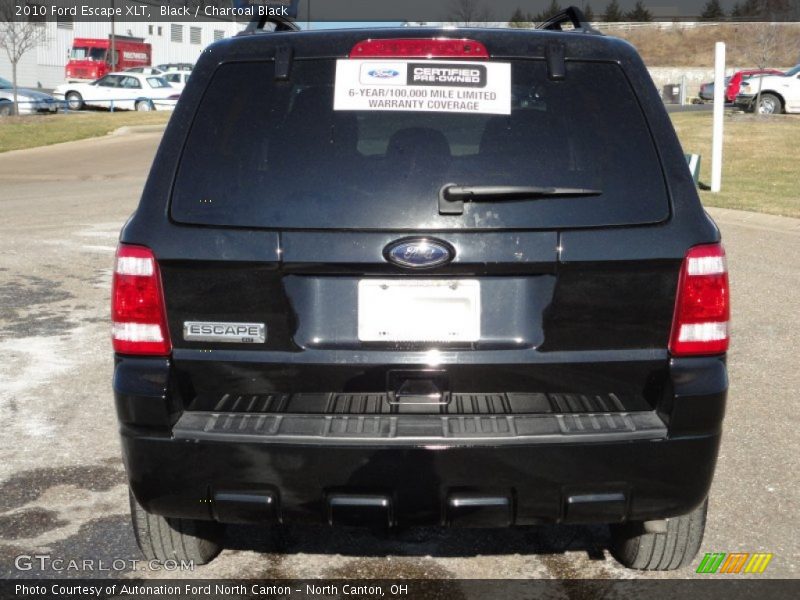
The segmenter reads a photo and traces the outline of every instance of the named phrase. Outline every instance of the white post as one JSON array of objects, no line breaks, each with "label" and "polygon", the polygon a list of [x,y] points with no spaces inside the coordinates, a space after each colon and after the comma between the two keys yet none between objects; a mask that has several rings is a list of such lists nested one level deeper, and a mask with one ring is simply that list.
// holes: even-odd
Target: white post
[{"label": "white post", "polygon": [[681,82],[680,97],[679,104],[682,106],[686,104],[686,96],[687,98],[686,88],[687,80],[685,72],[682,76]]},{"label": "white post", "polygon": [[712,144],[711,187],[711,192],[719,192],[721,188],[723,143],[723,124],[725,96],[725,55],[726,47],[724,42],[717,42],[715,46],[715,65]]}]

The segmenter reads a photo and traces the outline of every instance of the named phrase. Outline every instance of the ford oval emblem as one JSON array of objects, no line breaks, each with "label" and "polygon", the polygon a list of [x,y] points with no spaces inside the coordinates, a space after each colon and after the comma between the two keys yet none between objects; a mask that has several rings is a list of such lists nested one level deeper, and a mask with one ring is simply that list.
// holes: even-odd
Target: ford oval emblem
[{"label": "ford oval emblem", "polygon": [[390,79],[399,76],[399,71],[393,69],[385,68],[380,69],[374,69],[369,71],[368,74],[370,77],[378,79]]},{"label": "ford oval emblem", "polygon": [[406,238],[391,243],[384,249],[384,256],[388,261],[400,266],[408,268],[430,268],[447,263],[453,259],[455,252],[451,245],[445,242],[428,238]]}]

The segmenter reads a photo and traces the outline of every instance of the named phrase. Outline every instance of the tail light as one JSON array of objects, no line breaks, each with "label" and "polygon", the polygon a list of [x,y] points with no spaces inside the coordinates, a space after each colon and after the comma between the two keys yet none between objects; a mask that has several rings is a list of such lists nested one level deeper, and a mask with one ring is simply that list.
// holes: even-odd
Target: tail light
[{"label": "tail light", "polygon": [[358,42],[351,50],[348,58],[489,58],[488,50],[482,43],[467,39],[435,38],[402,38],[398,39],[369,39]]},{"label": "tail light", "polygon": [[671,353],[675,356],[686,356],[725,353],[729,345],[729,327],[730,309],[729,286],[725,253],[721,244],[694,246],[687,253],[683,263],[680,275],[669,347]]},{"label": "tail light", "polygon": [[120,244],[117,252],[113,278],[112,297],[113,345],[115,352],[127,354],[167,356],[172,351],[166,320],[166,313],[159,269],[154,255],[150,249],[145,247]]}]

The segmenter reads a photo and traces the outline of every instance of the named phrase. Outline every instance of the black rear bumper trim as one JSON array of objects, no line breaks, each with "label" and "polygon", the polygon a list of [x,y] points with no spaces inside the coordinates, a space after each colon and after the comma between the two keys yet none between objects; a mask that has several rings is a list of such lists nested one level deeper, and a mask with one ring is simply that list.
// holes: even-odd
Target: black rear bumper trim
[{"label": "black rear bumper trim", "polygon": [[172,429],[174,439],[225,442],[297,443],[393,445],[445,443],[449,445],[548,444],[606,442],[667,439],[667,427],[654,411],[628,413],[586,413],[494,416],[384,415],[320,415],[201,412],[185,412]]},{"label": "black rear bumper trim", "polygon": [[645,411],[653,409],[641,395],[607,392],[600,393],[530,392],[465,393],[444,391],[440,400],[434,402],[423,398],[418,401],[413,399],[397,400],[387,393],[266,393],[262,394],[206,393],[197,394],[187,410],[191,412],[282,414],[364,415],[424,414],[459,415],[490,415],[572,413],[619,413]]}]

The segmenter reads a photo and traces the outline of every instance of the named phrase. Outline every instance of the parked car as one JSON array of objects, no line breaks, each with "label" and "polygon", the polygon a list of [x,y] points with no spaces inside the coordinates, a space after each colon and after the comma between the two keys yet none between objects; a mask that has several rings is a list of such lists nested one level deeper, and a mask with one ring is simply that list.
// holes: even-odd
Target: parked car
[{"label": "parked car", "polygon": [[[754,69],[750,70],[743,70],[735,72],[732,76],[725,77],[725,103],[733,103],[739,92],[742,81],[754,76],[762,74],[775,75],[783,75],[783,72],[775,69]],[[713,101],[714,97],[714,81],[703,83],[700,87],[699,97],[705,101]]]},{"label": "parked car", "polygon": [[179,90],[183,90],[191,75],[191,71],[168,71],[161,76],[170,83],[170,85]]},{"label": "parked car", "polygon": [[[539,30],[395,28],[323,30],[271,33],[256,28],[203,51],[162,140],[138,207],[122,230],[113,276],[114,391],[137,543],[148,559],[210,561],[219,551],[223,524],[316,522],[325,524],[492,526],[580,523],[611,524],[611,552],[624,566],[665,571],[690,564],[701,544],[726,402],[729,301],[727,268],[719,230],[704,210],[667,112],[640,57],[629,43],[594,32],[572,8]],[[528,60],[532,48],[548,56],[548,60]],[[574,30],[559,31],[561,20],[571,20]]]},{"label": "parked car", "polygon": [[726,88],[726,101],[730,103],[734,103],[736,98],[740,91],[741,84],[743,81],[755,76],[764,75],[783,75],[785,72],[775,69],[753,69],[751,70],[747,70],[737,71],[732,77],[728,78],[728,82]]},{"label": "parked car", "polygon": [[51,95],[36,90],[25,88],[17,88],[17,94],[18,110],[14,110],[14,94],[12,82],[0,77],[0,117],[9,116],[14,114],[18,114],[22,115],[40,113],[55,113],[58,109],[58,104]]},{"label": "parked car", "polygon": [[783,75],[769,75],[750,78],[742,83],[740,92],[735,101],[736,105],[750,112],[757,110],[761,114],[800,113],[800,65],[797,65]]},{"label": "parked car", "polygon": [[194,66],[192,63],[167,63],[158,65],[157,64],[157,68],[164,72],[175,71],[191,71]]},{"label": "parked car", "polygon": [[93,83],[69,83],[58,86],[53,93],[54,97],[65,102],[70,110],[79,110],[86,106],[143,111],[156,110],[155,101],[166,99],[176,94],[176,90],[162,77],[131,72],[111,73]]},{"label": "parked car", "polygon": [[[700,99],[707,102],[713,101],[714,97],[714,93],[715,85],[713,81],[701,84],[699,94]],[[731,78],[731,77],[726,77],[725,80],[726,90],[728,86]]]},{"label": "parked car", "polygon": [[120,71],[127,73],[136,73],[150,75],[160,75],[164,73],[162,69],[155,67],[144,67],[140,66],[138,67],[133,67]]}]

